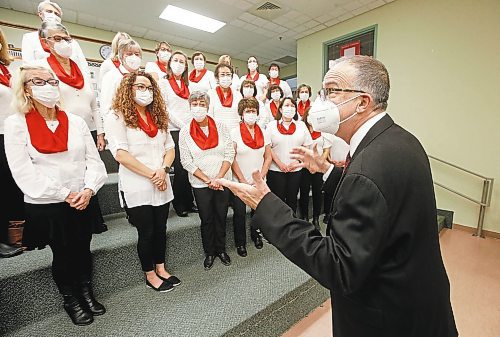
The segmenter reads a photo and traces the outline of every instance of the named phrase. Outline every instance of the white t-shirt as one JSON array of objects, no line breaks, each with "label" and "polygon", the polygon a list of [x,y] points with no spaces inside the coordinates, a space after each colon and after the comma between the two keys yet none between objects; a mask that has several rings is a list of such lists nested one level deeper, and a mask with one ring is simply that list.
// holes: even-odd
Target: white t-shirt
[{"label": "white t-shirt", "polygon": [[167,74],[161,70],[156,62],[147,62],[145,66],[145,70],[143,70],[147,73],[155,73],[158,75],[158,79],[160,79],[164,78]]},{"label": "white t-shirt", "polygon": [[[261,73],[259,73],[259,77],[258,78],[255,82],[257,89],[257,93],[256,98],[261,101],[264,101],[266,97],[266,89],[269,82],[267,76]],[[240,83],[247,79],[247,74],[246,74],[240,77]]]},{"label": "white t-shirt", "polygon": [[[236,149],[235,154],[235,160],[237,162],[246,181],[250,183],[253,183],[252,173],[256,170],[261,170],[264,162],[264,157],[266,146],[270,144],[270,140],[268,134],[263,130],[262,130],[264,138],[264,145],[258,149],[254,149],[246,145],[243,141],[239,125],[238,127],[230,131],[231,138],[234,144]],[[237,177],[233,175],[233,180],[238,181]]]},{"label": "white t-shirt", "polygon": [[195,82],[189,81],[189,89],[191,93],[195,92],[196,91],[207,92],[211,89],[215,89],[217,85],[213,72],[209,70],[208,69],[202,78],[201,78],[199,82]]},{"label": "white t-shirt", "polygon": [[220,101],[219,97],[216,90],[212,88],[208,93],[210,100],[208,115],[212,117],[215,121],[224,124],[227,130],[231,130],[239,125],[241,118],[238,113],[238,104],[242,97],[240,92],[232,90],[233,99],[231,107],[224,107]]},{"label": "white t-shirt", "polygon": [[[173,131],[177,131],[183,128],[185,125],[190,123],[192,116],[190,109],[189,103],[187,98],[185,99],[177,95],[173,89],[169,81],[165,78],[160,78],[158,84],[162,95],[165,101],[169,115],[169,130]],[[180,88],[180,82],[178,79],[177,83]]]},{"label": "white t-shirt", "polygon": [[[160,168],[163,163],[165,153],[169,150],[174,148],[174,143],[169,132],[165,132],[165,130],[158,130],[156,137],[149,137],[144,131],[139,128],[133,128],[127,127],[121,115],[116,115],[112,110],[106,118],[106,122],[107,137],[109,144],[109,148],[115,158],[118,150],[124,150],[128,152],[135,158],[146,166],[154,170]],[[127,207],[133,207],[145,205],[159,206],[167,203],[173,200],[173,193],[171,184],[167,175],[167,189],[164,191],[159,191],[156,187],[149,179],[130,170],[123,165],[119,165],[119,188],[124,194]],[[123,201],[120,196],[120,202],[123,208]]]},{"label": "white t-shirt", "polygon": [[[265,127],[271,142],[271,148],[274,153],[280,160],[283,164],[288,165],[294,161],[290,157],[290,151],[295,147],[303,146],[310,147],[313,142],[310,134],[305,124],[301,121],[291,121],[296,124],[296,129],[294,133],[290,135],[284,135],[278,131],[277,124],[283,121],[272,121]],[[282,172],[273,160],[269,169],[273,171]],[[285,128],[287,128],[286,123],[284,124]],[[294,171],[298,171],[301,169],[299,168]]]}]

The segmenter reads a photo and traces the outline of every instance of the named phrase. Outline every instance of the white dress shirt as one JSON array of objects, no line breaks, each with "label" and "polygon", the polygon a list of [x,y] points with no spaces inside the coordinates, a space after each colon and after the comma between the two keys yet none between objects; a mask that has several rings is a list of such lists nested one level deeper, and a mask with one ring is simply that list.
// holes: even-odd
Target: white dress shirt
[{"label": "white dress shirt", "polygon": [[[164,99],[166,104],[169,117],[169,127],[168,127],[170,131],[178,131],[191,121],[192,117],[188,100],[187,98],[185,99],[177,95],[173,89],[169,81],[165,78],[160,78],[158,84],[162,95]],[[180,82],[178,79],[177,83],[180,88]]]},{"label": "white dress shirt", "polygon": [[70,192],[79,192],[86,188],[91,189],[95,194],[102,187],[107,178],[105,166],[99,155],[88,127],[83,118],[71,113],[67,113],[68,119],[68,151],[48,154],[40,153],[32,146],[27,126],[25,115],[20,113],[15,113],[7,118],[5,122],[5,150],[9,165],[14,179],[24,194],[24,202],[34,204],[47,204],[64,202]]},{"label": "white dress shirt", "polygon": [[210,89],[215,89],[217,85],[213,72],[209,70],[208,69],[202,78],[201,78],[199,82],[193,82],[189,81],[189,89],[191,93],[196,92],[194,91],[199,91],[207,93]]},{"label": "white dress shirt", "polygon": [[233,99],[231,107],[224,107],[220,101],[219,97],[215,89],[211,89],[208,93],[210,99],[210,103],[208,111],[208,115],[212,117],[216,122],[220,122],[225,126],[227,130],[231,130],[236,127],[238,127],[241,120],[241,118],[238,113],[238,103],[242,98],[241,93],[230,88],[232,91]]},{"label": "white dress shirt", "polygon": [[[130,153],[133,157],[146,166],[154,170],[162,167],[165,154],[167,151],[174,148],[174,143],[169,132],[160,129],[155,137],[149,137],[144,131],[139,128],[133,128],[127,127],[121,115],[116,115],[112,110],[105,120],[107,133],[107,137],[109,144],[109,149],[115,158],[118,150],[124,150]],[[167,174],[167,189],[164,191],[159,191],[156,187],[149,179],[130,170],[123,165],[119,165],[118,175],[119,177],[119,190],[124,193],[125,201],[128,207],[135,207],[144,205],[159,206],[167,203],[173,200],[173,193],[171,184]],[[122,207],[124,206],[121,196],[120,201]]]},{"label": "white dress shirt", "polygon": [[100,104],[100,111],[102,120],[105,120],[111,109],[113,99],[124,75],[123,74],[129,73],[123,65],[120,65],[119,68],[114,67],[107,72],[104,76],[101,83]]}]

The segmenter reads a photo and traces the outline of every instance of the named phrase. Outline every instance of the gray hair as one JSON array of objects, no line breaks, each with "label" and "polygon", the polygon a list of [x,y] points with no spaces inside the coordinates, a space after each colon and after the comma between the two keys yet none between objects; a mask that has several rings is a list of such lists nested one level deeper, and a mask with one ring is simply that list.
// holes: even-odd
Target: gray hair
[{"label": "gray hair", "polygon": [[57,10],[58,10],[62,18],[63,13],[61,7],[56,3],[49,0],[44,0],[38,4],[37,11],[39,13],[43,10],[43,6],[47,4],[51,6]]},{"label": "gray hair", "polygon": [[390,86],[389,74],[385,66],[381,62],[370,56],[360,55],[348,57],[342,57],[334,61],[332,68],[326,74],[323,81],[324,85],[328,83],[331,75],[332,75],[336,66],[344,62],[353,67],[355,71],[355,75],[353,79],[353,83],[354,89],[363,91],[372,95],[375,105],[375,109],[379,109],[383,111],[387,110],[389,96]]},{"label": "gray hair", "polygon": [[140,50],[142,56],[142,50],[140,46],[135,40],[131,39],[122,39],[118,44],[118,58],[123,61],[123,54],[127,51],[133,47],[137,46]]},{"label": "gray hair", "polygon": [[188,103],[191,104],[193,101],[204,100],[207,106],[211,105],[210,104],[210,99],[209,95],[205,92],[201,91],[195,91],[191,93],[188,99]]},{"label": "gray hair", "polygon": [[48,36],[48,30],[55,30],[60,32],[64,32],[65,34],[69,36],[69,33],[65,26],[59,23],[47,21],[44,21],[41,26],[39,30],[39,36],[42,38],[47,38]]}]

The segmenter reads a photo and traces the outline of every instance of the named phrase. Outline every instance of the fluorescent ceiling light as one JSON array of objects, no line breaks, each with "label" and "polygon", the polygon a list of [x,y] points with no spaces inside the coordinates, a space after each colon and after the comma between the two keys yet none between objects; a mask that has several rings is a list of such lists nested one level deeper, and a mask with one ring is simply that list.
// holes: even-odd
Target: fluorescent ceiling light
[{"label": "fluorescent ceiling light", "polygon": [[194,28],[213,33],[223,27],[226,23],[192,12],[169,4],[161,14],[159,18]]}]

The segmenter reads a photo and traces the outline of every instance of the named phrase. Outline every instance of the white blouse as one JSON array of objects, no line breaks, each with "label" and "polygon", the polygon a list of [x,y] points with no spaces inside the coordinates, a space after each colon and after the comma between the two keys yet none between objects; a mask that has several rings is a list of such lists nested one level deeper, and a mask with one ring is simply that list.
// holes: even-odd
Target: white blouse
[{"label": "white blouse", "polygon": [[115,96],[117,90],[123,78],[124,74],[129,73],[123,65],[120,65],[119,69],[114,67],[107,72],[104,76],[101,83],[100,104],[100,111],[102,120],[105,120],[111,109],[112,101]]},{"label": "white blouse", "polygon": [[232,89],[236,91],[238,91],[240,90],[241,82],[237,74],[235,73],[233,73],[232,81],[231,86]]},{"label": "white blouse", "polygon": [[99,70],[98,87],[100,91],[100,88],[101,90],[102,80],[107,73],[114,68],[116,68],[111,58],[108,58],[101,63]]},{"label": "white blouse", "polygon": [[345,161],[345,160],[350,149],[350,145],[347,143],[341,138],[337,136],[329,134],[329,136],[331,139],[332,146],[330,148],[330,156],[331,160],[336,161]]},{"label": "white blouse", "polygon": [[[118,150],[124,150],[128,152],[135,158],[146,166],[152,169],[157,169],[161,167],[163,163],[164,157],[167,151],[174,148],[174,143],[169,132],[160,129],[155,137],[150,137],[143,131],[139,128],[133,128],[127,127],[122,115],[116,115],[113,111],[106,117],[105,124],[106,122],[107,137],[109,144],[109,149],[115,158]],[[130,170],[123,165],[119,165],[118,175],[119,177],[119,190],[123,192],[127,207],[133,207],[145,205],[159,206],[167,203],[173,200],[173,191],[167,174],[167,189],[164,191],[159,191],[149,179]],[[121,206],[123,207],[123,200],[119,195]]]},{"label": "white blouse", "polygon": [[322,155],[324,150],[326,149],[330,149],[332,145],[332,139],[331,134],[323,133],[321,133],[321,136],[317,138],[312,140],[314,142],[313,143],[311,147],[312,149],[315,144],[317,145],[317,150],[320,155]]},{"label": "white blouse", "polygon": [[[257,81],[255,81],[255,82],[257,89],[257,93],[256,98],[259,100],[264,101],[267,93],[266,90],[269,81],[266,75],[259,73],[259,77]],[[247,74],[244,74],[240,79],[240,83],[247,79]]]},{"label": "white blouse", "polygon": [[[264,109],[262,111],[259,115],[259,119],[258,121],[259,125],[263,125],[264,128],[266,128],[268,124],[272,121],[276,121],[272,113],[270,105],[271,100],[266,100],[266,102],[262,104],[264,105]],[[280,102],[278,102],[275,106],[279,107]]]},{"label": "white blouse", "polygon": [[[187,124],[191,121],[192,117],[188,100],[178,96],[174,91],[168,79],[164,78],[160,78],[158,84],[162,95],[165,101],[169,115],[169,127],[168,127],[170,131],[178,131]],[[179,86],[180,85],[180,81],[178,81]]]},{"label": "white blouse", "polygon": [[231,107],[224,107],[220,101],[219,97],[216,90],[214,88],[208,92],[210,99],[210,103],[208,111],[208,115],[212,117],[217,122],[221,123],[225,126],[227,130],[231,130],[236,127],[238,127],[241,120],[241,118],[238,113],[238,104],[242,97],[240,92],[232,90],[233,99]]},{"label": "white blouse", "polygon": [[[234,159],[238,164],[242,173],[245,178],[245,180],[251,184],[253,183],[252,173],[256,170],[261,170],[264,162],[264,157],[266,146],[270,144],[270,140],[268,135],[263,129],[264,142],[264,146],[258,149],[254,149],[246,145],[243,141],[239,125],[238,127],[230,130],[230,135],[236,149]],[[235,175],[232,180],[239,181]]]},{"label": "white blouse", "polygon": [[[272,121],[265,127],[271,142],[271,148],[275,155],[286,165],[288,165],[294,161],[290,157],[290,152],[294,147],[303,146],[310,147],[313,142],[310,134],[305,124],[301,121],[293,121],[296,125],[296,129],[294,133],[290,135],[285,135],[279,132],[277,125],[278,121]],[[280,169],[273,160],[270,166],[270,170],[281,172]],[[301,170],[298,167],[295,172]],[[284,123],[286,128],[286,123]]]},{"label": "white blouse", "polygon": [[4,134],[4,122],[7,117],[11,115],[15,112],[12,108],[11,106],[11,102],[13,97],[12,89],[10,87],[0,84],[0,134]]},{"label": "white blouse", "polygon": [[68,151],[48,154],[40,153],[32,146],[27,126],[25,115],[20,113],[16,113],[5,120],[5,148],[7,159],[16,183],[24,193],[24,202],[34,204],[47,204],[64,202],[70,192],[79,192],[86,188],[91,189],[95,194],[103,186],[107,178],[105,166],[99,155],[88,127],[84,120],[75,114],[67,113],[68,119]]},{"label": "white blouse", "polygon": [[[216,126],[218,133],[218,145],[213,148],[205,150],[200,149],[190,134],[190,124],[187,124],[181,131],[179,137],[179,145],[181,164],[188,173],[190,183],[193,188],[204,188],[209,186],[193,175],[198,168],[207,176],[212,179],[216,177],[220,170],[224,161],[226,161],[232,164],[234,157],[234,147],[227,129],[220,123],[216,122]],[[230,167],[223,178],[230,180],[232,179],[232,172]]]},{"label": "white blouse", "polygon": [[[76,114],[83,118],[92,132],[97,130],[97,134],[101,134],[104,133],[103,121],[101,117],[101,114],[97,105],[95,94],[91,86],[90,78],[82,72],[84,79],[84,86],[80,90],[68,85],[59,79],[60,80],[59,85],[61,97],[61,105],[62,110]],[[46,59],[36,61],[36,63],[41,65],[50,69],[50,65]]]},{"label": "white blouse", "polygon": [[195,92],[196,91],[207,92],[211,89],[215,89],[217,85],[213,72],[209,70],[206,71],[206,72],[199,82],[193,82],[189,81],[189,89],[191,93]]},{"label": "white blouse", "polygon": [[147,73],[156,73],[158,77],[158,79],[160,79],[164,78],[167,74],[161,70],[156,62],[147,62],[144,70]]}]

